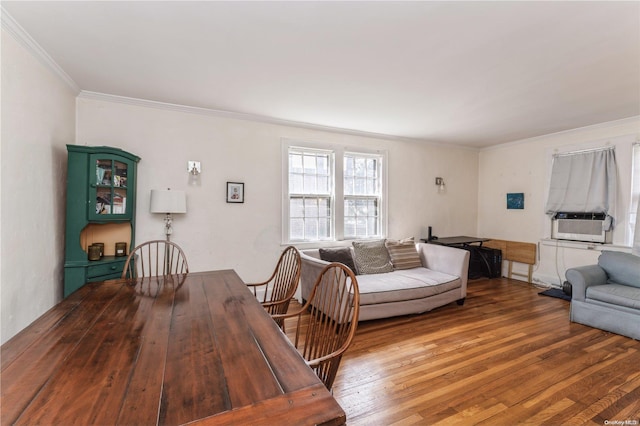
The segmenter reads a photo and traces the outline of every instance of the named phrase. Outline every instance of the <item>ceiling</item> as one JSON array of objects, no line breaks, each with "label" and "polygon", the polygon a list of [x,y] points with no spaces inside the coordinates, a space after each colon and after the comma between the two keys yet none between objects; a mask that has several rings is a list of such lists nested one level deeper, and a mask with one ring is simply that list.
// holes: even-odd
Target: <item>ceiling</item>
[{"label": "ceiling", "polygon": [[44,2],[2,1],[2,7],[37,42],[83,91],[114,95],[242,114],[252,117],[480,148],[640,115],[640,2],[425,2],[373,1],[277,2],[167,1]]}]

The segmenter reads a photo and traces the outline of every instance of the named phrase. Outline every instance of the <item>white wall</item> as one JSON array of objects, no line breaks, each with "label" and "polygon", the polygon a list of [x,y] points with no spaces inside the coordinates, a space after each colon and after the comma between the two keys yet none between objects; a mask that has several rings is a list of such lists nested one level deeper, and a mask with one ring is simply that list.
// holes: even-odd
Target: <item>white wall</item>
[{"label": "white wall", "polygon": [[75,93],[3,29],[1,46],[2,68],[1,189],[1,254],[0,279],[1,339],[3,343],[59,301],[62,296],[66,159],[66,144],[75,141]]},{"label": "white wall", "polygon": [[[625,213],[628,209],[630,196],[631,144],[640,139],[640,116],[629,119],[607,123],[493,147],[481,151],[479,157],[479,189],[478,234],[487,237],[536,243],[550,237],[550,220],[544,213],[548,188],[552,155],[557,152],[611,145],[616,146],[616,155],[619,171],[619,184],[617,214],[613,241],[616,246],[625,246],[627,218]],[[534,273],[534,279],[547,284],[558,285],[565,279],[564,272],[571,267],[595,263],[603,246],[569,243],[558,245],[549,241],[543,241],[539,246],[539,260]],[[506,193],[522,191],[525,195],[525,210],[506,210]]]},{"label": "white wall", "polygon": [[[366,137],[138,105],[81,94],[77,106],[77,144],[116,146],[142,157],[139,166],[136,242],[163,237],[163,217],[148,213],[150,190],[164,188],[183,189],[187,192],[188,214],[175,216],[172,240],[181,245],[187,254],[191,271],[234,268],[245,281],[265,280],[271,272],[282,248],[281,240],[282,138],[386,150],[389,158],[389,237],[425,237],[429,224],[441,235],[473,234],[476,230],[477,216],[477,151]],[[245,182],[245,204],[229,204],[225,201],[226,181]],[[187,160],[202,161],[202,173],[198,187],[188,183]],[[435,176],[443,176],[448,184],[446,194],[436,194]]]}]

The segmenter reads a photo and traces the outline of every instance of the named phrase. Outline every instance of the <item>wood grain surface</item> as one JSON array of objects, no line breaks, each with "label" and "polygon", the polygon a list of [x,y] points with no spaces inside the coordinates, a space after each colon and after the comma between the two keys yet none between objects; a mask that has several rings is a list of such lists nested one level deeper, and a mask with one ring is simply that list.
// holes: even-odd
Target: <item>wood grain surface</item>
[{"label": "wood grain surface", "polygon": [[275,415],[302,424],[312,423],[342,424],[346,418],[343,411],[235,272],[228,270],[134,281],[118,280],[87,284],[2,346],[1,424],[58,424],[63,425],[122,424],[127,425],[184,424],[209,418],[217,414],[222,422],[225,414],[257,424],[270,424]]},{"label": "wood grain surface", "polygon": [[524,282],[504,278],[470,280],[465,304],[461,307],[453,303],[424,314],[361,322],[351,347],[345,354],[333,388],[334,396],[346,411],[348,425],[425,425],[448,424],[471,425],[571,425],[640,424],[640,341],[569,321],[569,302],[560,299],[538,295],[543,290]]}]

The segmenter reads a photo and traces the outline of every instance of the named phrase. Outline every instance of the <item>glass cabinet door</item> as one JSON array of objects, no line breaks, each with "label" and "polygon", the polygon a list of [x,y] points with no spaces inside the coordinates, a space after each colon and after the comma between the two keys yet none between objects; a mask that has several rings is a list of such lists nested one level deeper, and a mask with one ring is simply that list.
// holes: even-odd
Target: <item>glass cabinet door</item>
[{"label": "glass cabinet door", "polygon": [[92,155],[90,159],[90,163],[93,169],[93,174],[89,177],[94,180],[90,187],[89,218],[96,220],[115,220],[120,219],[125,220],[131,218],[132,212],[131,203],[127,204],[130,192],[129,189],[127,172],[132,165],[130,161],[107,155]]}]

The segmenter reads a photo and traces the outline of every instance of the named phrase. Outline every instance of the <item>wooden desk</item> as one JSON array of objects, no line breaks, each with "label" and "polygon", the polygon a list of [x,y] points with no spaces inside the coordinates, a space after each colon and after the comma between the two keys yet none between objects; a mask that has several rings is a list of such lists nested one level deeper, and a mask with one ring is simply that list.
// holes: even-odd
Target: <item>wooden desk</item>
[{"label": "wooden desk", "polygon": [[456,236],[454,237],[445,237],[428,241],[424,239],[421,241],[437,244],[451,246],[468,246],[475,243],[479,243],[479,246],[482,246],[483,242],[489,241],[489,239],[476,237],[462,236]]},{"label": "wooden desk", "polygon": [[1,424],[120,424],[125,425],[188,424],[345,424],[345,413],[233,270],[175,275],[161,285],[158,292],[155,282],[116,280],[87,284],[57,305],[12,339],[2,346],[1,387]]},{"label": "wooden desk", "polygon": [[[469,279],[475,279],[484,276],[490,278],[499,277],[501,274],[500,268],[501,260],[487,254],[482,244],[491,240],[487,238],[464,236],[455,236],[453,237],[446,237],[428,241],[430,243],[454,247],[464,249],[470,251],[470,256],[468,276]],[[489,255],[492,259],[487,259]]]}]

